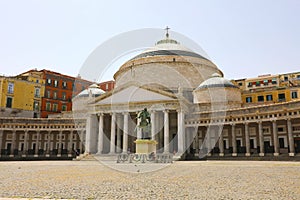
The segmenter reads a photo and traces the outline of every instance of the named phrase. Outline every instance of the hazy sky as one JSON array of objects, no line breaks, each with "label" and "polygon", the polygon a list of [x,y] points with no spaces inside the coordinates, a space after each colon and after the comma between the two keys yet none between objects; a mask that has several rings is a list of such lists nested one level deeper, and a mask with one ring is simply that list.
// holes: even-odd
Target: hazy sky
[{"label": "hazy sky", "polygon": [[79,0],[0,0],[0,74],[9,75],[15,75],[33,68],[42,69],[48,69],[73,76],[77,75],[86,58],[99,45],[114,36],[123,32],[145,28],[164,28],[168,25],[171,29],[188,37],[200,45],[214,62],[224,73],[226,78],[233,79],[252,77],[263,74],[274,74],[300,71],[300,1],[284,0],[245,0],[193,1],[131,0],[121,1]]}]

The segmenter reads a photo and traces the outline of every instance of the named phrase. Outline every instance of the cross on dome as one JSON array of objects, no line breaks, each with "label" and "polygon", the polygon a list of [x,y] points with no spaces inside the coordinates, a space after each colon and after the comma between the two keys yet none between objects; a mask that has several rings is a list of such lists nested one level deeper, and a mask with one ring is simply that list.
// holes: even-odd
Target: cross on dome
[{"label": "cross on dome", "polygon": [[168,32],[170,28],[169,28],[167,25],[165,29],[166,31],[166,37],[169,38],[169,33]]}]

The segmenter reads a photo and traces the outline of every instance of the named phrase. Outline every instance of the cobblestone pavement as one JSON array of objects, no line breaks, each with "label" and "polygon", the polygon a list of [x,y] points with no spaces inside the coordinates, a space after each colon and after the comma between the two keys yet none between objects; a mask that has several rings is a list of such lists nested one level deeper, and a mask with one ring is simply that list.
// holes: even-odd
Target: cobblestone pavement
[{"label": "cobblestone pavement", "polygon": [[160,170],[148,173],[127,173],[116,171],[102,165],[96,161],[35,161],[33,162],[0,162],[0,195],[3,199],[10,198],[29,198],[52,199],[281,199],[300,199],[300,162],[275,162],[253,161],[210,161],[176,162]]}]

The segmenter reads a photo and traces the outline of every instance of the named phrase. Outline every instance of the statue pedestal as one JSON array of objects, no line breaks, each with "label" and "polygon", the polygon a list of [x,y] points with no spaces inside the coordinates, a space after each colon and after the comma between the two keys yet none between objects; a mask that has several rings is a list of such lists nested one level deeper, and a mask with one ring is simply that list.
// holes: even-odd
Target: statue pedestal
[{"label": "statue pedestal", "polygon": [[157,142],[154,140],[143,139],[139,139],[133,142],[136,144],[136,153],[139,154],[148,154],[153,152],[156,153],[156,146]]}]

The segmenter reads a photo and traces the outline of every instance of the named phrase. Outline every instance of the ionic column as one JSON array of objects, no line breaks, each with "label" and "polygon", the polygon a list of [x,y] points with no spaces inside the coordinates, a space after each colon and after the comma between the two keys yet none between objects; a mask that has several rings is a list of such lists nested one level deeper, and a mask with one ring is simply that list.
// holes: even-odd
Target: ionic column
[{"label": "ionic column", "polygon": [[70,132],[69,137],[70,135],[70,139],[68,145],[68,153],[69,151],[68,156],[71,157],[72,157],[73,151],[72,147],[73,145],[73,131],[71,128]]},{"label": "ionic column", "polygon": [[37,136],[36,141],[36,147],[34,157],[38,157],[39,145],[40,138],[39,140],[40,136],[40,130],[37,130],[36,132]]},{"label": "ionic column", "polygon": [[115,154],[115,142],[116,126],[116,113],[112,113],[111,118],[111,130],[110,145],[110,154]]},{"label": "ionic column", "polygon": [[51,139],[51,131],[48,131],[47,145],[46,156],[47,157],[51,156],[50,155],[50,151]]},{"label": "ionic column", "polygon": [[11,148],[10,157],[14,157],[14,150],[16,147],[16,130],[13,130],[12,143]]},{"label": "ionic column", "polygon": [[104,123],[104,115],[105,114],[101,113],[99,115],[99,123],[98,142],[97,154],[102,154],[103,152],[103,143],[104,131],[103,132],[104,125],[103,127]]},{"label": "ionic column", "polygon": [[205,146],[207,149],[207,153],[206,151],[207,155],[207,156],[211,156],[212,155],[211,153],[212,149],[211,140],[210,130],[209,132],[210,128],[211,127],[207,126],[205,138],[207,139],[204,141],[206,143]]},{"label": "ionic column", "polygon": [[250,156],[250,143],[249,128],[247,121],[245,124],[245,134],[246,148],[246,152],[245,156]]},{"label": "ionic column", "polygon": [[119,126],[121,125],[121,119],[119,115],[117,117],[117,125],[118,123],[117,130],[117,152],[120,153],[121,151],[121,130]]},{"label": "ionic column", "polygon": [[272,123],[273,128],[273,132],[274,148],[274,156],[278,156],[279,154],[279,143],[278,138],[277,125],[276,120],[273,120]]},{"label": "ionic column", "polygon": [[155,121],[156,116],[155,111],[152,110],[151,113],[151,117],[150,115],[151,121],[151,140],[155,140],[156,130],[156,119]]},{"label": "ionic column", "polygon": [[3,132],[4,132],[1,128],[0,130],[0,158],[1,156],[2,145],[3,139]]},{"label": "ionic column", "polygon": [[287,127],[289,142],[289,156],[294,156],[295,154],[295,150],[294,141],[292,127],[291,120],[289,119],[287,119]]},{"label": "ionic column", "polygon": [[220,151],[219,156],[224,156],[224,148],[223,137],[223,133],[222,131],[219,137],[219,149]]},{"label": "ionic column", "polygon": [[80,154],[84,152],[83,149],[84,151],[84,131],[83,128],[80,132],[80,152],[81,150]]},{"label": "ionic column", "polygon": [[22,153],[22,157],[26,157],[27,156],[28,148],[28,131],[27,128],[24,132],[24,148]]},{"label": "ionic column", "polygon": [[233,124],[231,125],[232,131],[232,147],[233,149],[232,156],[237,156],[237,148],[236,137],[235,128],[235,124]]},{"label": "ionic column", "polygon": [[129,113],[125,113],[123,114],[124,116],[124,121],[123,136],[123,153],[127,153],[128,149],[128,129],[129,131],[128,126],[128,121]]},{"label": "ionic column", "polygon": [[62,151],[62,132],[64,131],[60,130],[59,133],[59,145],[57,157],[61,157]]},{"label": "ionic column", "polygon": [[264,156],[264,138],[262,126],[262,121],[259,121],[258,124],[259,137],[260,151],[259,156]]},{"label": "ionic column", "polygon": [[165,110],[164,113],[164,153],[169,153],[169,114],[167,110]]},{"label": "ionic column", "polygon": [[184,148],[184,143],[185,145],[184,138],[185,131],[184,122],[184,114],[182,110],[179,110],[178,113],[178,134],[177,132],[178,138],[178,152],[179,154],[183,154],[185,149]]}]

